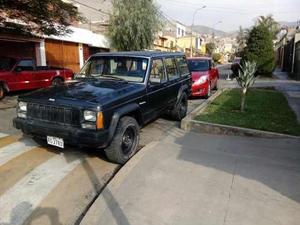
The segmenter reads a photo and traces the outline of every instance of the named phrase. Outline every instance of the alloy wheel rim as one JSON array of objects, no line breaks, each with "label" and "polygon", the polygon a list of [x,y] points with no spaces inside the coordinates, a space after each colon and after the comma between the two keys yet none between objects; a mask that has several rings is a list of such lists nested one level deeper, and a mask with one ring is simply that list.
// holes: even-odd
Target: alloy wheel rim
[{"label": "alloy wheel rim", "polygon": [[122,152],[126,155],[130,154],[131,151],[133,147],[134,146],[136,133],[134,128],[130,126],[131,127],[127,127],[124,133],[123,133],[121,146]]}]

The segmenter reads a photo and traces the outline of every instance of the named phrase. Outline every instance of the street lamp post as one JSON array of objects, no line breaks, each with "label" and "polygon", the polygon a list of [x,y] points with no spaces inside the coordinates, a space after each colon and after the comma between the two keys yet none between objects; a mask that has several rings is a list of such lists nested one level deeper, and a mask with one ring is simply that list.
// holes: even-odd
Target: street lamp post
[{"label": "street lamp post", "polygon": [[193,51],[192,47],[193,49],[193,43],[192,45],[193,39],[193,29],[195,17],[197,12],[201,10],[202,9],[206,8],[205,4],[204,6],[201,7],[196,9],[194,12],[193,17],[191,28],[191,33],[190,48],[190,57],[194,56],[193,55]]}]

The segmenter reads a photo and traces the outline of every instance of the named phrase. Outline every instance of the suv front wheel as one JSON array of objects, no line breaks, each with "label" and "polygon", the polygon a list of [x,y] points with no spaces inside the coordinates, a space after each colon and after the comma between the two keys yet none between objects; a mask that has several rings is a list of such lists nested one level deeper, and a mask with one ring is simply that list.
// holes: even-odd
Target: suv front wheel
[{"label": "suv front wheel", "polygon": [[188,107],[188,98],[186,93],[184,91],[181,95],[179,100],[174,108],[171,112],[171,117],[175,120],[179,121],[183,119],[186,116]]},{"label": "suv front wheel", "polygon": [[109,147],[108,146],[105,150],[106,155],[110,161],[117,163],[122,164],[126,163],[136,152],[138,148],[139,140],[139,126],[137,122],[134,118],[126,116],[122,118],[121,118],[117,126],[115,134],[113,139]]}]

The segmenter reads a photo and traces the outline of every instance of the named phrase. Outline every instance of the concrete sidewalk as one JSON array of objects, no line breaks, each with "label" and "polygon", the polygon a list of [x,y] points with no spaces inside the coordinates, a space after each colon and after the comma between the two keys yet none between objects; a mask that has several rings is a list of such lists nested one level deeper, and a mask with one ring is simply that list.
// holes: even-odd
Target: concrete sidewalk
[{"label": "concrete sidewalk", "polygon": [[[300,81],[294,81],[292,82],[288,82],[283,85],[279,85],[278,84],[277,89],[283,92],[288,100],[289,104],[296,114],[299,122],[300,124]],[[287,72],[282,72],[278,69],[274,71],[273,74],[278,80],[285,81],[291,81],[289,77]]]},{"label": "concrete sidewalk", "polygon": [[95,224],[116,225],[157,225],[161,224],[180,225],[192,225],[196,224],[211,225],[261,225],[283,224],[288,225],[298,225],[300,220],[300,139],[266,139],[223,136],[201,135],[194,133],[186,133],[179,129],[170,130],[168,136],[161,141],[149,145],[143,149],[131,160],[126,164],[103,191],[82,220],[81,224],[90,225]]}]

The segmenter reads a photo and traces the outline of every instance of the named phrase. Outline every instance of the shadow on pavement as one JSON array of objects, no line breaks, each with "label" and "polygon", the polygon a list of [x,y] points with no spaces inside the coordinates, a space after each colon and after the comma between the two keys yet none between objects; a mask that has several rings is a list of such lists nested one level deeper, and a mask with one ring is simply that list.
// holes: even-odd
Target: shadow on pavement
[{"label": "shadow on pavement", "polygon": [[178,132],[171,135],[175,143],[181,146],[180,152],[177,159],[190,162],[221,171],[223,171],[233,175],[233,177],[236,175],[247,179],[254,180],[263,184],[292,200],[300,203],[300,139],[268,139],[247,137],[210,135],[191,133]]}]

